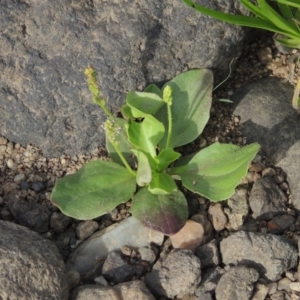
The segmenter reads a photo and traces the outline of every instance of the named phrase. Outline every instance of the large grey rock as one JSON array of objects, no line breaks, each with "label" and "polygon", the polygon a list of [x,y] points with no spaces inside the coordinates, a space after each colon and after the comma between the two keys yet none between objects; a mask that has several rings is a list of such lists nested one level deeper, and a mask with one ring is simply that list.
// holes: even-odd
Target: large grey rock
[{"label": "large grey rock", "polygon": [[63,261],[59,254],[57,249],[50,241],[43,238],[38,234],[22,226],[14,224],[10,222],[0,221],[0,298],[13,300],[24,299],[33,300],[37,299],[50,300],[55,300],[59,299],[64,300],[68,299],[68,285]]},{"label": "large grey rock", "polygon": [[254,287],[253,283],[257,281],[259,277],[259,273],[255,269],[242,266],[231,267],[231,269],[221,277],[216,288],[216,300],[238,300],[242,299],[244,300],[248,300],[252,299],[252,295],[253,293]]},{"label": "large grey rock", "polygon": [[165,259],[162,258],[154,264],[151,273],[145,274],[146,284],[152,293],[158,296],[165,296],[169,298],[173,298],[176,296],[182,296],[188,293],[191,293],[195,290],[201,279],[201,266],[200,259],[194,255],[191,250],[183,249],[173,249]]},{"label": "large grey rock", "polygon": [[132,281],[118,284],[112,287],[107,287],[96,285],[84,285],[77,288],[73,291],[71,295],[70,300],[107,300],[107,299],[112,300],[128,299],[143,300],[153,300],[155,299],[148,290],[143,282],[136,280],[137,281]]},{"label": "large grey rock", "polygon": [[130,217],[119,223],[116,223],[108,227],[93,234],[76,249],[69,257],[66,265],[68,270],[75,270],[79,272],[83,278],[93,278],[100,274],[103,263],[108,253],[125,245],[127,245],[135,248],[147,246],[152,242],[161,245],[165,236],[159,232],[151,230],[145,227],[136,219],[132,217]]},{"label": "large grey rock", "polygon": [[272,281],[279,280],[284,272],[296,266],[298,253],[296,247],[292,245],[283,237],[270,234],[253,233],[251,232],[240,231],[231,235],[227,238],[221,241],[220,246],[220,250],[223,263],[227,265],[231,264],[238,265],[244,265],[256,269],[260,274],[260,276]]},{"label": "large grey rock", "polygon": [[[56,156],[63,153],[74,154],[93,150],[103,142],[104,135],[101,128],[104,118],[100,109],[92,103],[83,72],[88,65],[92,65],[99,74],[99,85],[112,110],[116,112],[124,101],[124,93],[128,90],[136,89],[141,90],[150,82],[163,82],[188,69],[208,67],[217,71],[221,78],[227,74],[230,60],[239,55],[246,32],[244,28],[227,24],[202,15],[189,8],[180,0],[175,1],[171,0],[87,1],[75,0],[53,1],[21,1],[1,0],[0,5],[0,109],[0,133],[12,141],[24,144],[31,143],[42,148],[45,156]],[[232,13],[246,13],[246,9],[236,0],[205,0],[202,4]]]},{"label": "large grey rock", "polygon": [[300,129],[297,111],[293,109],[291,102],[293,95],[293,87],[289,84],[277,78],[267,77],[244,86],[232,97],[236,105],[234,112],[235,115],[240,115],[244,128],[243,133],[247,138],[247,143],[255,142],[259,143],[273,164],[282,168],[287,175],[292,197],[292,201],[295,207],[300,211],[300,174],[299,170],[300,152]]}]

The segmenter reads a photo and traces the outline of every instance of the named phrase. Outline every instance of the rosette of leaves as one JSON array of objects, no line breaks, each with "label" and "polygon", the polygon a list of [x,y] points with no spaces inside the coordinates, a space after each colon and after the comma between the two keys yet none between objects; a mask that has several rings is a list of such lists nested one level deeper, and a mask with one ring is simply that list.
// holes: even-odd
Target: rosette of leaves
[{"label": "rosette of leaves", "polygon": [[188,217],[188,208],[185,196],[177,187],[176,181],[181,180],[183,186],[191,191],[199,194],[213,201],[220,201],[229,198],[234,192],[236,186],[246,174],[249,164],[259,149],[259,145],[255,143],[242,148],[235,145],[215,143],[201,151],[187,156],[182,156],[176,148],[190,143],[199,137],[209,118],[212,97],[213,79],[212,71],[205,69],[188,71],[167,82],[161,89],[153,84],[147,87],[144,92],[130,91],[126,97],[126,103],[121,110],[124,118],[118,118],[112,115],[107,108],[104,99],[100,98],[97,86],[95,72],[89,67],[85,72],[88,77],[88,83],[93,96],[94,102],[101,106],[107,114],[108,118],[104,125],[106,131],[107,149],[112,161],[98,160],[87,163],[76,173],[57,180],[51,196],[53,203],[59,207],[63,213],[74,218],[83,220],[96,218],[111,211],[118,205],[132,199],[131,214],[147,227],[160,231],[167,235],[175,234],[183,227]]},{"label": "rosette of leaves", "polygon": [[[238,25],[267,30],[276,33],[275,40],[279,43],[289,48],[300,49],[300,0],[274,0],[268,2],[277,7],[277,11],[265,0],[249,1],[251,0],[238,0],[254,15],[252,16],[235,15],[213,10],[198,4],[191,0],[183,0],[184,3],[195,10],[199,12],[225,22]],[[300,100],[299,96],[300,92],[300,78],[299,76],[295,88],[292,102],[294,109],[300,109]]]}]

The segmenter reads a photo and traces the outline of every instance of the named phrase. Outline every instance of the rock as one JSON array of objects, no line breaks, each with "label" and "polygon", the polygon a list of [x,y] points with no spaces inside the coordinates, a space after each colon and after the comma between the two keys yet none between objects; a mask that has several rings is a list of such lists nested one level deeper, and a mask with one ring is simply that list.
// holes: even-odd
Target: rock
[{"label": "rock", "polygon": [[151,272],[145,275],[146,284],[152,293],[159,296],[165,296],[169,298],[179,297],[188,293],[192,293],[201,280],[201,266],[199,258],[193,255],[192,251],[185,249],[173,249],[165,259],[161,259],[155,263]]},{"label": "rock", "polygon": [[247,143],[258,142],[267,156],[271,161],[271,163],[283,169],[287,176],[294,206],[299,210],[300,208],[300,173],[296,162],[300,161],[300,130],[297,112],[291,105],[291,100],[293,96],[293,86],[277,78],[268,77],[254,82],[244,86],[232,96],[236,107],[233,114],[240,116],[244,128],[242,132],[247,138]]},{"label": "rock", "polygon": [[287,299],[285,297],[285,293],[281,291],[279,291],[275,292],[273,295],[272,293],[271,300],[283,300]]},{"label": "rock", "polygon": [[210,205],[208,212],[209,216],[209,218],[213,226],[216,231],[220,231],[224,229],[227,222],[227,218],[225,214],[224,213],[222,206],[220,203],[216,203],[218,204]]},{"label": "rock", "polygon": [[252,217],[259,220],[269,220],[276,216],[285,212],[287,203],[287,198],[286,196],[271,177],[265,177],[255,182],[251,191],[249,199],[249,203],[253,213]]},{"label": "rock", "polygon": [[39,181],[35,182],[34,181],[31,185],[31,188],[36,192],[40,192],[44,190],[45,188],[45,184],[43,182]]},{"label": "rock", "polygon": [[271,295],[275,293],[277,290],[277,283],[275,282],[271,282],[273,283],[270,283],[267,285],[268,289],[268,293]]},{"label": "rock", "polygon": [[266,64],[270,62],[272,62],[272,49],[269,47],[263,47],[265,48],[261,48],[256,52],[258,53],[256,53],[259,59],[262,64]]},{"label": "rock", "polygon": [[106,279],[101,275],[102,276],[99,276],[95,278],[94,279],[95,283],[96,283],[103,286],[108,286],[108,283]]},{"label": "rock", "polygon": [[2,299],[55,299],[68,300],[68,289],[67,278],[65,272],[64,262],[60,256],[56,247],[50,241],[43,238],[38,234],[25,227],[9,222],[0,221],[0,270],[1,268],[0,293]]},{"label": "rock", "polygon": [[201,242],[204,244],[208,242],[214,238],[214,230],[212,225],[207,216],[206,212],[202,212],[194,215],[191,218],[191,220],[196,222],[202,225],[204,229],[203,241]]},{"label": "rock", "polygon": [[258,272],[254,268],[250,268],[243,266],[238,266],[232,267],[229,271],[222,276],[219,281],[216,288],[216,300],[239,300],[243,299],[244,300],[251,299],[252,297],[254,287],[252,283],[256,282],[259,277]]},{"label": "rock", "polygon": [[91,220],[87,220],[79,223],[76,229],[77,236],[78,236],[80,240],[83,240],[90,236],[94,232],[98,229],[99,225],[96,221]]},{"label": "rock", "polygon": [[197,248],[195,254],[200,259],[201,263],[201,268],[203,269],[215,267],[219,265],[220,264],[220,260],[219,251],[217,246],[217,242],[215,239],[204,245]]},{"label": "rock", "polygon": [[15,183],[19,183],[23,180],[25,179],[25,174],[21,173],[22,174],[18,174],[14,176],[14,181]]},{"label": "rock", "polygon": [[69,257],[66,265],[68,270],[77,270],[83,278],[93,278],[95,274],[99,274],[99,270],[101,270],[101,266],[105,258],[108,253],[125,245],[137,248],[147,246],[152,242],[161,245],[165,236],[162,233],[148,229],[142,225],[139,221],[132,217],[130,217],[119,223],[116,223],[106,228],[95,233],[80,245]]},{"label": "rock", "polygon": [[157,257],[157,255],[154,250],[150,247],[142,247],[138,249],[138,251],[140,255],[141,260],[148,262],[151,264],[153,264],[155,261]]},{"label": "rock", "polygon": [[156,300],[146,287],[144,283],[138,280],[135,281],[132,281],[118,284],[112,287],[108,287],[96,285],[84,285],[79,287],[74,290],[71,294],[70,300],[107,300],[105,299],[114,300],[126,299],[147,300]]},{"label": "rock", "polygon": [[177,248],[188,249],[194,252],[197,247],[203,244],[204,239],[207,239],[207,232],[205,232],[205,229],[201,223],[196,222],[192,220],[187,220],[187,221],[183,228],[178,232],[170,237],[170,239],[174,248]]},{"label": "rock", "polygon": [[[136,0],[129,2],[110,1],[90,3],[68,0],[56,2],[46,2],[36,1],[29,4],[5,0],[0,3],[0,10],[5,17],[1,19],[0,28],[2,33],[0,45],[1,60],[0,105],[2,109],[0,122],[1,134],[10,140],[22,144],[31,143],[41,148],[46,156],[57,157],[64,153],[72,155],[91,151],[104,143],[104,133],[101,127],[104,117],[100,109],[92,103],[92,98],[87,88],[83,71],[88,65],[92,65],[99,74],[98,82],[103,95],[114,112],[119,111],[126,90],[142,90],[149,82],[161,83],[188,69],[207,67],[218,71],[219,81],[227,76],[230,61],[241,54],[242,45],[247,29],[218,21],[200,14],[185,5],[182,1]],[[203,4],[225,12],[249,14],[239,1],[235,0],[231,3],[225,0],[211,1],[206,0]]]},{"label": "rock", "polygon": [[234,233],[220,242],[220,250],[222,258],[222,262],[227,265],[230,264],[235,264],[245,265],[254,268],[259,272],[261,277],[265,278],[271,281],[275,281],[281,279],[281,274],[290,269],[295,267],[297,263],[297,255],[298,257],[297,249],[287,241],[284,237],[266,234],[241,231]]},{"label": "rock", "polygon": [[275,217],[267,223],[267,227],[268,227],[270,233],[275,234],[281,234],[288,229],[289,229],[290,226],[296,222],[296,218],[291,215],[285,214],[286,215],[282,215]]},{"label": "rock", "polygon": [[68,272],[67,275],[68,280],[69,290],[71,290],[77,286],[79,285],[80,281],[81,277],[80,279],[80,274],[76,271],[74,270],[72,270]]},{"label": "rock", "polygon": [[107,280],[112,281],[115,283],[120,283],[125,281],[129,281],[135,273],[135,268],[127,263],[121,256],[121,252],[117,250],[109,253],[103,265],[102,270],[102,274]]},{"label": "rock", "polygon": [[64,232],[67,227],[70,223],[71,222],[71,218],[59,212],[56,212],[52,213],[50,221],[50,226],[55,232],[60,233]]},{"label": "rock", "polygon": [[288,278],[285,277],[281,279],[278,282],[278,290],[283,290],[287,292],[290,292],[291,290],[290,286],[291,280]]},{"label": "rock", "polygon": [[248,193],[246,189],[239,189],[237,190],[236,190],[232,197],[230,197],[227,201],[228,208],[224,208],[224,211],[228,218],[228,223],[226,224],[226,228],[230,230],[238,230],[240,226],[242,226],[244,222],[244,220],[247,216],[249,211],[248,198]]},{"label": "rock", "polygon": [[255,285],[255,290],[252,298],[250,299],[253,300],[265,300],[268,293],[269,289],[266,285],[262,284],[261,284],[257,282]]},{"label": "rock", "polygon": [[205,270],[203,270],[202,274],[202,278],[200,284],[195,291],[195,294],[199,297],[197,298],[201,299],[201,295],[204,295],[211,292],[214,292],[216,288],[218,282],[221,277],[225,272],[225,270],[221,268],[219,266],[214,268],[209,268]]},{"label": "rock", "polygon": [[9,199],[9,209],[14,217],[20,225],[25,226],[39,233],[43,233],[48,231],[51,213],[45,206],[35,203],[28,202],[22,199],[19,199],[13,196]]},{"label": "rock", "polygon": [[243,231],[246,231],[257,232],[259,228],[259,221],[251,218],[252,219],[247,220],[239,229]]},{"label": "rock", "polygon": [[294,291],[296,292],[300,292],[300,282],[293,282],[289,284],[289,288]]}]

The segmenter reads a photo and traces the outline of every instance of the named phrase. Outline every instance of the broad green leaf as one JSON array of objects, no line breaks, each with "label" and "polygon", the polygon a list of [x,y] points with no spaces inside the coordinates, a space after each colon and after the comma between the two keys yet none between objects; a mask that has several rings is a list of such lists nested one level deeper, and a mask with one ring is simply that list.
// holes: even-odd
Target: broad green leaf
[{"label": "broad green leaf", "polygon": [[177,190],[177,186],[173,178],[169,175],[165,173],[159,173],[153,172],[152,175],[152,180],[148,187],[148,189],[152,194],[161,195],[169,194],[176,190]]},{"label": "broad green leaf", "polygon": [[175,151],[171,148],[166,148],[168,149],[164,149],[157,155],[159,156],[153,158],[156,162],[156,170],[154,171],[161,172],[166,169],[170,164],[178,159],[181,155],[181,154]]},{"label": "broad green leaf", "polygon": [[[172,131],[170,143],[168,148],[175,148],[189,143],[196,139],[200,135],[208,120],[209,116],[212,99],[213,75],[211,71],[207,69],[199,69],[197,70],[192,70],[181,74],[165,84],[171,86],[172,90],[172,95],[173,101],[171,106],[172,118]],[[167,106],[163,106],[155,116],[163,123],[167,132],[168,122]],[[164,149],[166,146],[167,136],[166,134],[160,144],[160,149]]]},{"label": "broad green leaf", "polygon": [[238,15],[229,14],[218,11],[213,10],[197,4],[190,0],[183,0],[188,6],[198,11],[199,12],[225,22],[237,25],[250,27],[262,29],[288,36],[292,38],[296,38],[300,35],[298,33],[294,33],[288,32],[276,26],[270,21],[265,19],[261,19],[257,17],[253,17]]},{"label": "broad green leaf", "polygon": [[162,93],[161,89],[154,84],[151,84],[145,88],[144,92],[151,93],[153,93],[157,95],[161,98],[163,97],[163,93]]},{"label": "broad green leaf", "polygon": [[134,119],[134,117],[131,110],[130,106],[126,104],[124,104],[121,108],[121,113],[124,118],[128,120],[130,119]]},{"label": "broad green leaf", "polygon": [[149,162],[148,158],[142,151],[134,149],[132,149],[132,152],[136,155],[138,162],[138,167],[136,177],[136,181],[139,186],[144,186],[150,183],[152,179],[152,171]]},{"label": "broad green leaf", "polygon": [[164,135],[165,130],[163,124],[150,115],[144,117],[143,121],[139,122],[133,121],[129,124],[127,124],[127,134],[129,138],[130,143],[137,149],[141,150],[146,153],[149,153],[152,157],[156,157],[156,148],[158,143],[160,142]]},{"label": "broad green leaf", "polygon": [[234,193],[235,188],[243,177],[245,177],[248,169],[249,164],[259,150],[259,145],[255,143],[242,148],[235,145],[214,143],[196,154],[184,157],[178,160],[178,164],[171,171],[172,174],[180,176],[184,186],[193,192],[195,192],[213,201],[219,201],[227,199]]},{"label": "broad green leaf", "polygon": [[136,179],[127,169],[113,162],[97,160],[85,164],[77,173],[69,175],[61,179],[58,179],[51,195],[51,201],[66,215],[81,220],[89,220],[98,217],[111,211],[118,205],[127,201],[132,197],[136,189]]},{"label": "broad green leaf", "polygon": [[161,97],[154,93],[140,92],[132,91],[127,94],[126,98],[126,102],[129,107],[130,105],[131,111],[132,113],[135,118],[140,118],[145,116],[146,115],[154,115],[165,103]]},{"label": "broad green leaf", "polygon": [[136,195],[134,195],[131,208],[132,215],[137,219],[145,226],[152,229],[159,231],[167,235],[171,235],[176,233],[184,226],[186,221],[188,217],[188,208],[186,200],[184,196],[180,191],[176,191],[171,194],[165,195],[155,195],[149,192],[147,188],[145,187],[138,191]]},{"label": "broad green leaf", "polygon": [[[115,140],[117,141],[118,145],[119,148],[129,165],[134,166],[134,159],[133,155],[131,151],[132,147],[129,142],[127,136],[125,125],[127,122],[126,120],[119,118],[115,118],[116,124],[116,131]],[[106,137],[106,148],[110,157],[111,157],[113,161],[123,166],[125,166],[124,165],[120,158],[115,149],[109,140],[107,136]]]}]

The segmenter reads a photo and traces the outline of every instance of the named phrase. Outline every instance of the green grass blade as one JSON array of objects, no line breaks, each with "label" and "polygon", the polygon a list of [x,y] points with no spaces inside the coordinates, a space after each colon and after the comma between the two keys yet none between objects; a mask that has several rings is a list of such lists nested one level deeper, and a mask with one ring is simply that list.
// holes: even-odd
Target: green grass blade
[{"label": "green grass blade", "polygon": [[282,16],[297,30],[300,32],[299,27],[297,23],[294,19],[294,15],[292,10],[290,6],[286,5],[287,4],[278,3],[278,7],[280,11]]},{"label": "green grass blade", "polygon": [[293,18],[293,14],[291,9],[288,5],[281,3],[279,3],[277,4],[281,14],[285,19],[291,19]]},{"label": "green grass blade", "polygon": [[258,6],[253,4],[248,0],[240,0],[241,3],[250,11],[258,17],[264,20],[268,20],[262,11]]},{"label": "green grass blade", "polygon": [[281,38],[276,38],[276,42],[277,41],[281,44],[287,47],[292,48],[300,49],[300,38],[298,39]]},{"label": "green grass blade", "polygon": [[277,0],[278,3],[286,4],[287,5],[294,7],[300,8],[300,4],[299,0]]},{"label": "green grass blade", "polygon": [[258,17],[251,17],[238,15],[234,15],[221,12],[210,9],[200,5],[196,4],[190,0],[183,0],[185,4],[199,12],[209,16],[225,22],[237,25],[250,27],[255,28],[262,29],[281,34],[291,38],[298,38],[300,34],[294,33],[296,32],[291,33],[276,26],[269,21],[257,18]]},{"label": "green grass blade", "polygon": [[289,22],[285,19],[277,12],[264,0],[257,0],[258,4],[261,8],[264,14],[269,20],[271,22],[276,26],[286,33],[286,34],[289,33],[295,36],[295,37],[299,37],[300,36],[300,32],[292,26],[291,26]]}]

